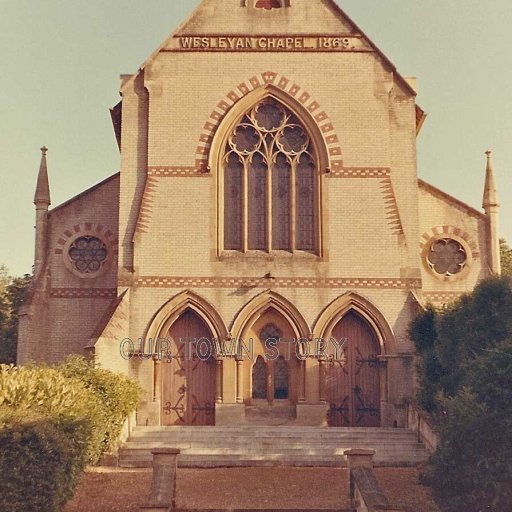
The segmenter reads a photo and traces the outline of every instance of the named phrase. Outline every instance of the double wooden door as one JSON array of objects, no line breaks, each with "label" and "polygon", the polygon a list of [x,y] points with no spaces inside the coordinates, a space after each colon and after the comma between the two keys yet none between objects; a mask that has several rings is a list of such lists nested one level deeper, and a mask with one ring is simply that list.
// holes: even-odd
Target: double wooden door
[{"label": "double wooden door", "polygon": [[324,375],[325,397],[329,405],[328,418],[329,426],[338,427],[380,427],[380,361],[377,357],[380,353],[378,341],[372,329],[362,317],[354,312],[350,312],[338,322],[333,330],[332,337],[338,341],[342,340],[343,346],[341,353],[336,353],[336,344],[328,343],[327,354],[328,358],[325,364]]},{"label": "double wooden door", "polygon": [[[211,332],[203,321],[193,311],[185,311],[171,326],[168,337],[171,343],[170,352],[162,363],[162,425],[215,425],[215,362],[213,356],[213,341]],[[211,353],[209,357],[208,344],[211,343]]]}]

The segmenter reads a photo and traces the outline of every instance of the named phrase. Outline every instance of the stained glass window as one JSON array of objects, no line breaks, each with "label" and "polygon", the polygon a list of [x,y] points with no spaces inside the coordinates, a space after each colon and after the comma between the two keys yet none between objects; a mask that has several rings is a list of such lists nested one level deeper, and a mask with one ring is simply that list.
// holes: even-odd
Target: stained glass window
[{"label": "stained glass window", "polygon": [[257,399],[267,399],[267,365],[262,357],[259,355],[252,369],[252,398]]},{"label": "stained glass window", "polygon": [[245,251],[250,250],[270,251],[275,250],[293,251],[298,250],[314,252],[317,247],[316,183],[317,175],[317,162],[312,141],[304,126],[294,113],[275,99],[267,98],[256,105],[244,116],[229,136],[224,161],[224,249]]},{"label": "stained glass window", "polygon": [[73,267],[79,272],[85,274],[98,272],[103,266],[107,260],[108,252],[105,244],[98,238],[91,236],[84,236],[76,239],[70,246],[68,254]]},{"label": "stained glass window", "polygon": [[267,324],[261,329],[259,336],[260,340],[264,343],[271,339],[279,342],[283,335],[279,328],[273,324]]},{"label": "stained glass window", "polygon": [[274,399],[289,399],[289,369],[288,364],[283,357],[279,357],[275,365],[274,370]]},{"label": "stained glass window", "polygon": [[243,213],[242,204],[243,176],[243,164],[241,159],[236,153],[232,152],[226,156],[226,164],[224,176],[224,185],[225,203],[224,214],[225,236],[224,244],[226,249],[240,249],[242,242],[242,217]]},{"label": "stained glass window", "polygon": [[466,264],[467,260],[467,255],[465,250],[459,242],[453,239],[447,238],[436,240],[431,244],[427,257],[428,264],[432,270],[438,274],[446,276],[455,275],[462,271]]}]

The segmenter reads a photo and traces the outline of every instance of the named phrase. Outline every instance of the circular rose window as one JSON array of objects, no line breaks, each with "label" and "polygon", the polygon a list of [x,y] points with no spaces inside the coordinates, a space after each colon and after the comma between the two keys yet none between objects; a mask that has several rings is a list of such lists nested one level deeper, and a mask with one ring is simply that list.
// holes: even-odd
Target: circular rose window
[{"label": "circular rose window", "polygon": [[99,272],[106,262],[108,254],[107,247],[103,241],[93,236],[82,236],[73,241],[69,248],[68,253],[73,270],[77,271],[82,274],[93,274]]},{"label": "circular rose window", "polygon": [[429,266],[436,274],[444,276],[451,276],[460,273],[464,268],[467,262],[467,254],[463,246],[456,240],[448,238],[444,238],[433,241],[427,253],[427,261]]}]

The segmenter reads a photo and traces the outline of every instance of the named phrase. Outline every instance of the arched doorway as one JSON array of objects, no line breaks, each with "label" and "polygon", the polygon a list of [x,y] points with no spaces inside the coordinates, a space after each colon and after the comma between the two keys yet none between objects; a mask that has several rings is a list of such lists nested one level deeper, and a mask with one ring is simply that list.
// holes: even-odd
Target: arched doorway
[{"label": "arched doorway", "polygon": [[251,344],[252,359],[246,357],[244,364],[245,382],[249,383],[244,392],[244,403],[255,405],[294,405],[298,402],[299,396],[300,366],[296,353],[295,336],[292,328],[285,318],[278,312],[271,307],[264,311],[247,331],[245,343]]},{"label": "arched doorway", "polygon": [[[381,423],[380,412],[380,369],[381,363],[377,356],[380,355],[380,347],[374,331],[365,319],[355,311],[349,311],[333,328],[331,337],[339,343],[326,340],[327,344],[326,349],[327,357],[324,374],[325,397],[329,405],[328,420],[329,426],[338,427],[379,427]],[[338,344],[342,346],[341,350],[337,350]]]},{"label": "arched doorway", "polygon": [[215,425],[215,368],[213,335],[203,320],[192,310],[186,309],[171,326],[167,336],[170,344],[167,356],[162,362],[162,424],[166,426],[175,425]]}]

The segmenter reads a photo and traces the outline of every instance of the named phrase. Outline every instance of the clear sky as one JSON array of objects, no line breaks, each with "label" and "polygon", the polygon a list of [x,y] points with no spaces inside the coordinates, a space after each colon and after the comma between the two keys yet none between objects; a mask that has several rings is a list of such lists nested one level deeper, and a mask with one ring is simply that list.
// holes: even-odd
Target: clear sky
[{"label": "clear sky", "polygon": [[[5,263],[13,274],[30,272],[33,259],[34,189],[42,144],[49,146],[48,163],[53,207],[119,170],[119,157],[108,109],[119,101],[119,74],[133,72],[199,2],[195,0],[0,0],[0,53],[2,68],[0,88],[0,263]],[[496,174],[502,206],[501,234],[512,242],[512,18],[511,0],[339,0],[340,5],[386,54],[404,76],[417,76],[419,81],[418,103],[429,115],[418,140],[419,176],[476,208],[481,206],[485,164],[485,149],[493,148]]]}]

